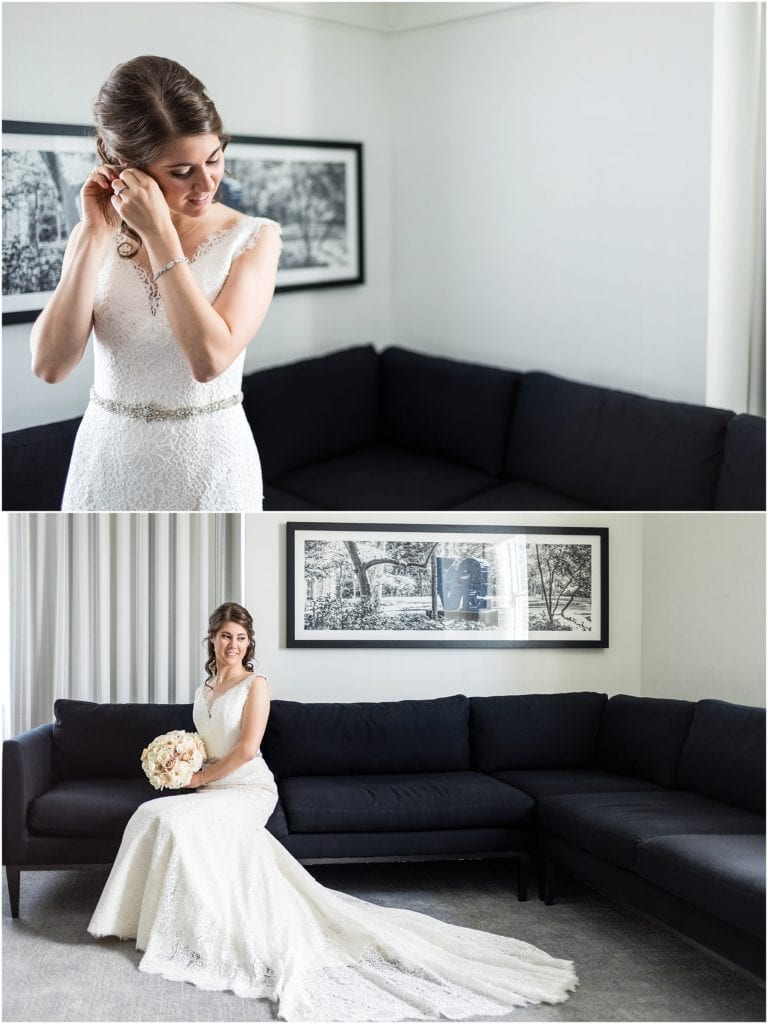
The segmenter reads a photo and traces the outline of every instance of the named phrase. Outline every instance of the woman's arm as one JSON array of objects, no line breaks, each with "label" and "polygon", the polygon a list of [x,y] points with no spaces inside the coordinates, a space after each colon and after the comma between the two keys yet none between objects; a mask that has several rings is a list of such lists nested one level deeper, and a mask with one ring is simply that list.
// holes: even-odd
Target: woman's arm
[{"label": "woman's arm", "polygon": [[266,677],[256,675],[252,681],[250,691],[245,701],[238,743],[228,755],[193,775],[189,788],[195,788],[223,778],[257,756],[266,727],[269,714],[270,702],[269,686]]},{"label": "woman's arm", "polygon": [[120,221],[111,204],[111,183],[117,176],[116,169],[106,164],[93,169],[80,191],[82,219],[72,230],[65,252],[60,280],[48,304],[34,323],[30,337],[33,373],[50,384],[65,379],[82,358],[93,324],[93,309],[98,273],[108,247]]},{"label": "woman's arm", "polygon": [[[233,263],[226,282],[213,304],[206,300],[186,263],[176,264],[158,278],[157,284],[173,334],[197,382],[208,382],[221,375],[232,363],[257,333],[265,316],[273,295],[280,252],[279,230],[270,225],[264,225],[254,246],[240,255]],[[125,168],[120,175],[120,194],[112,196],[111,203],[116,213],[141,235],[146,247],[154,274],[168,263],[184,256],[182,246],[163,193],[153,177],[134,168]]]},{"label": "woman's arm", "polygon": [[[241,254],[233,263],[226,282],[213,304],[204,297],[193,277],[189,265],[179,264],[160,276],[157,283],[171,328],[196,380],[200,382],[208,382],[221,375],[251,341],[261,326],[273,296],[281,245],[278,228],[266,223],[261,229],[255,245]],[[145,240],[152,267],[155,271],[183,253],[176,231],[172,228]]]},{"label": "woman's arm", "polygon": [[30,340],[33,373],[48,383],[55,383],[65,379],[82,359],[93,324],[93,309],[98,271],[111,240],[111,233],[79,223],[74,228],[70,236],[64,256],[61,278],[50,300],[33,325]]}]

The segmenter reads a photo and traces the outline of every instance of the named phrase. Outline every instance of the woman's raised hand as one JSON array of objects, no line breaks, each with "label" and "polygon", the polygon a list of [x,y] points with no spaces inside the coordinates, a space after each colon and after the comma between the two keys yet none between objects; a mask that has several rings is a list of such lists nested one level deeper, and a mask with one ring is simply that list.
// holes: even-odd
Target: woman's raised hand
[{"label": "woman's raised hand", "polygon": [[93,169],[81,188],[82,219],[85,225],[100,232],[105,231],[113,232],[119,229],[121,218],[116,212],[111,201],[113,196],[112,182],[119,176],[120,168],[114,165],[100,165]]},{"label": "woman's raised hand", "polygon": [[120,218],[145,239],[173,227],[169,207],[157,182],[149,175],[134,168],[124,168],[111,182],[111,205]]}]

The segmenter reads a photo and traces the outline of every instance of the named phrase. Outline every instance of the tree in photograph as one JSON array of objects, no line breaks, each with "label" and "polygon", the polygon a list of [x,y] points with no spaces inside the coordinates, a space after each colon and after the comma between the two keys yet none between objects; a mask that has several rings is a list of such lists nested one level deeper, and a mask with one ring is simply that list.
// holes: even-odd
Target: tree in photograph
[{"label": "tree in photograph", "polygon": [[[375,602],[368,571],[378,565],[390,565],[403,568],[414,568],[422,570],[433,564],[437,543],[427,544],[415,544],[411,542],[393,542],[386,545],[387,554],[382,555],[377,549],[377,545],[370,545],[374,550],[371,557],[366,557],[361,551],[361,545],[353,541],[344,541],[357,579],[361,605],[365,615],[375,611]],[[436,604],[435,575],[433,567],[432,574],[432,595],[433,615],[436,614]]]},{"label": "tree in photograph", "polygon": [[584,544],[537,544],[528,544],[529,578],[532,584],[531,591],[541,593],[549,628],[553,630],[563,628],[557,617],[567,620],[566,612],[576,596],[587,597],[591,596],[591,546]]}]

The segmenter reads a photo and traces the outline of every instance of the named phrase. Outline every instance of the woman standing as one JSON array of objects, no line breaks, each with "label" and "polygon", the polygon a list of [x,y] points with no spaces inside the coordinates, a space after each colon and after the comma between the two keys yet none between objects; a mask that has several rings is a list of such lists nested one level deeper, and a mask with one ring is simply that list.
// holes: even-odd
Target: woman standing
[{"label": "woman standing", "polygon": [[214,201],[224,172],[224,149],[228,141],[219,116],[202,83],[178,63],[161,57],[143,56],[117,66],[100,89],[94,107],[100,165],[94,169],[81,190],[82,219],[70,235],[59,284],[31,331],[33,373],[51,383],[64,379],[81,360],[93,328],[95,375],[89,403],[76,439],[62,506],[64,510],[261,510],[262,482],[258,453],[242,407],[241,379],[246,348],[261,326],[273,294],[280,251],[280,227],[272,220],[242,215]]}]

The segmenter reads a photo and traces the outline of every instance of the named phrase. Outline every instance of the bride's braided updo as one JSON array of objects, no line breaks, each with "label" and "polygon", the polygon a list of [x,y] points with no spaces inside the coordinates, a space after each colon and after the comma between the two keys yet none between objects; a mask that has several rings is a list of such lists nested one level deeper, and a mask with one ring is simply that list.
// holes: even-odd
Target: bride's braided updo
[{"label": "bride's braided updo", "polygon": [[[96,147],[99,158],[103,163],[135,167],[142,170],[155,161],[176,139],[195,135],[217,134],[223,150],[230,139],[223,131],[223,123],[212,100],[207,95],[203,83],[180,64],[170,59],[157,56],[144,55],[117,65],[102,85],[94,102],[93,111],[96,128]],[[141,246],[140,236],[123,222],[120,233],[131,239],[136,245],[119,246],[118,251],[123,258],[133,257]]]}]

